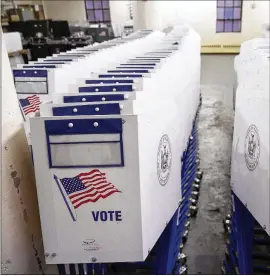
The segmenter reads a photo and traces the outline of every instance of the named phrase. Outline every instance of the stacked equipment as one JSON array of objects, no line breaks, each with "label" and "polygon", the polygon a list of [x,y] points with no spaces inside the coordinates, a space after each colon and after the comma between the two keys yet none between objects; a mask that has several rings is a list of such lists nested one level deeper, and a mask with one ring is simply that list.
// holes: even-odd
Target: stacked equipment
[{"label": "stacked equipment", "polygon": [[[76,84],[72,81],[67,84],[68,89],[63,93],[63,89],[53,90],[49,102],[41,104],[40,113],[30,119],[31,127],[31,138],[46,261],[49,264],[71,264],[59,266],[59,273],[83,274],[99,273],[103,274],[131,270],[136,274],[146,270],[151,273],[184,274],[187,269],[184,265],[186,257],[180,250],[185,230],[189,227],[188,217],[196,212],[194,197],[199,195],[193,190],[198,188],[193,182],[199,183],[202,175],[198,168],[196,128],[196,116],[200,98],[200,38],[192,29],[186,26],[174,27],[169,33],[143,31],[125,38],[125,42],[96,52],[89,57],[77,52],[79,59],[66,65],[77,74]],[[54,82],[68,81],[67,76],[54,73]],[[54,71],[61,71],[62,67],[57,67]],[[86,73],[91,77],[85,78]]]},{"label": "stacked equipment", "polygon": [[232,174],[233,206],[233,212],[227,219],[225,224],[228,232],[228,246],[226,254],[226,261],[224,262],[223,273],[230,274],[234,273],[245,274],[269,274],[269,245],[270,223],[270,210],[269,206],[270,200],[269,177],[269,56],[269,40],[265,37],[244,42],[241,46],[240,54],[235,59],[235,68],[237,72],[238,85],[236,95],[235,119],[234,130],[232,160]]},{"label": "stacked equipment", "polygon": [[[120,45],[122,45],[125,49],[125,44],[134,40],[139,41],[148,34],[143,32],[133,33],[133,36],[126,39],[117,39],[99,44],[95,44],[87,47],[84,47],[42,59],[37,62],[32,62],[27,65],[18,65],[16,69],[13,70],[14,82],[25,124],[24,123],[28,143],[31,149],[31,140],[29,118],[38,115],[41,103],[50,102],[54,94],[61,93],[65,93],[69,92],[69,86],[76,83],[76,80],[80,77],[87,77],[91,74],[92,70],[99,70],[100,67],[104,66],[102,62],[109,63],[112,59],[108,53],[110,49],[116,46],[121,50]],[[107,60],[105,53],[107,50]]]},{"label": "stacked equipment", "polygon": [[[269,236],[249,212],[247,212],[246,208],[237,197],[233,197],[236,203],[234,204],[238,206],[238,213],[241,209],[244,216],[243,222],[244,221],[246,229],[244,233],[239,229],[238,232],[237,223],[237,216],[235,211],[227,215],[224,221],[224,225],[226,234],[226,242],[225,259],[222,266],[222,274],[240,274],[239,270],[239,266],[243,266],[246,271],[251,271],[251,274],[268,275],[270,270],[269,266],[270,256],[270,241]],[[241,246],[241,239],[244,234],[245,240],[244,246]],[[245,258],[250,262],[245,262]]]}]

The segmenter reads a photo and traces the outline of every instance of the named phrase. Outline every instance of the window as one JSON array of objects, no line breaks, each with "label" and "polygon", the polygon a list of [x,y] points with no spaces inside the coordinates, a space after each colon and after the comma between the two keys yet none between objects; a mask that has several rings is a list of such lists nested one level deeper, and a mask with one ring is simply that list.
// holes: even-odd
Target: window
[{"label": "window", "polygon": [[90,23],[107,23],[107,24],[111,22],[110,15],[110,13],[109,0],[85,0],[86,12],[87,18]]},{"label": "window", "polygon": [[228,32],[241,32],[242,7],[242,0],[218,0],[217,3],[217,12],[216,31],[217,33]]}]

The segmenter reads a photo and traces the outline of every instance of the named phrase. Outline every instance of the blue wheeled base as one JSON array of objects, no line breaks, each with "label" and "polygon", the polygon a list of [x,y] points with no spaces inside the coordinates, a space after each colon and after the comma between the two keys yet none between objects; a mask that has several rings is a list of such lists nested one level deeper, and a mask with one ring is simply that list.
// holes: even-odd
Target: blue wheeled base
[{"label": "blue wheeled base", "polygon": [[75,275],[91,275],[96,274],[103,275],[107,274],[107,264],[94,264],[90,263],[92,264],[58,264],[58,267],[59,275],[68,275],[66,274]]},{"label": "blue wheeled base", "polygon": [[261,226],[257,222],[246,207],[235,194],[232,195],[233,201],[233,210],[232,215],[229,216],[225,222],[225,228],[227,232],[227,247],[225,253],[225,259],[223,263],[222,270],[222,274],[264,274],[268,275],[270,272],[270,238]]}]

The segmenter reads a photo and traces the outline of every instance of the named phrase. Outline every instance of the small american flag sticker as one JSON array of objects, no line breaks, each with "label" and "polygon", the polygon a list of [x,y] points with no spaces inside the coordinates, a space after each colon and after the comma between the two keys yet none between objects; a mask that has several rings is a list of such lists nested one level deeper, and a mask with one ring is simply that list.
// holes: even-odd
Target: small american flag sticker
[{"label": "small american flag sticker", "polygon": [[31,113],[33,113],[39,110],[39,107],[41,103],[39,96],[35,95],[31,96],[30,96],[24,99],[19,99],[19,101],[23,110],[24,114],[27,115]]},{"label": "small american flag sticker", "polygon": [[98,200],[105,199],[114,194],[120,192],[114,185],[107,181],[106,174],[97,169],[94,169],[88,172],[79,174],[74,177],[68,178],[63,178],[59,179],[55,174],[54,178],[65,202],[73,220],[76,221],[76,214],[75,209],[79,208],[81,205],[92,202],[93,203],[97,202]]}]

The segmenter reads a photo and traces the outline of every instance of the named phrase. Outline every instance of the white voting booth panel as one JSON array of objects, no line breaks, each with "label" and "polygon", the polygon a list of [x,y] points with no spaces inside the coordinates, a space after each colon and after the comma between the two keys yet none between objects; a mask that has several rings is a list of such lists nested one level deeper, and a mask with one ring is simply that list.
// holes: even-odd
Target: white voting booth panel
[{"label": "white voting booth panel", "polygon": [[[66,69],[62,71],[58,70],[57,71],[58,76],[54,78],[54,79],[56,83],[59,79],[61,83],[60,85],[56,84],[55,83],[55,88],[53,82],[53,81],[47,82],[45,85],[45,81],[39,83],[35,82],[34,85],[38,88],[34,91],[37,91],[37,89],[39,93],[46,93],[46,86],[47,86],[52,82],[52,90],[57,91],[57,93],[61,93],[62,91],[60,88],[65,89],[66,89],[65,85],[67,79],[69,80],[76,79],[76,77],[81,76],[82,70],[78,71],[73,64],[72,70],[68,70],[69,68],[70,67],[64,68]],[[60,60],[63,61],[71,61],[74,57],[76,62],[78,57],[79,56],[76,56],[60,54],[61,55],[56,55],[52,58],[50,58],[46,61],[48,62]],[[20,91],[22,90],[21,86],[25,86],[25,82],[24,84],[15,82],[16,87],[18,93],[25,92],[25,88],[24,91]],[[87,72],[88,67],[81,64],[77,66],[83,69],[84,73],[86,71]],[[97,60],[97,64],[101,64],[102,66],[102,63]],[[63,77],[62,76],[66,77],[65,81],[63,81]],[[89,61],[88,59],[84,64]],[[30,83],[31,82],[28,82],[28,87]],[[68,90],[64,90],[63,92],[65,92]],[[48,80],[49,77],[46,76]],[[95,69],[98,67],[94,67]],[[44,60],[41,61],[44,62]],[[26,89],[29,90],[29,88]]]},{"label": "white voting booth panel", "polygon": [[53,71],[49,69],[29,69],[23,68],[25,69],[14,69],[13,71],[14,81],[19,102],[22,113],[25,120],[30,116],[34,116],[35,112],[39,111],[39,107],[42,102],[48,102],[51,98],[51,93],[49,89],[49,84],[48,79],[53,78]]},{"label": "white voting booth panel", "polygon": [[90,102],[101,102],[120,101],[124,101],[129,99],[131,100],[135,100],[136,98],[136,93],[124,92],[118,92],[114,93],[93,93],[73,93],[61,94],[57,94],[53,96],[53,103],[57,104],[66,103],[76,103],[83,102],[81,103]]},{"label": "white voting booth panel", "polygon": [[[31,140],[29,130],[29,117],[39,115],[35,113],[38,112],[40,103],[45,102],[50,102],[52,96],[56,93],[64,93],[69,91],[68,86],[74,84],[77,78],[83,76],[87,77],[91,74],[91,70],[98,70],[101,66],[105,66],[106,62],[108,65],[108,55],[115,56],[111,53],[115,52],[115,49],[106,54],[106,48],[118,45],[120,41],[116,42],[110,42],[106,47],[101,44],[96,46],[88,47],[88,49],[95,52],[88,52],[84,54],[76,53],[76,52],[56,54],[45,59],[38,59],[38,63],[31,63],[28,65],[18,65],[18,68],[14,72],[14,80],[21,109],[25,119],[25,128],[29,143],[31,146]],[[94,55],[100,48],[103,52],[102,54],[98,55],[96,59],[88,57],[96,55]],[[95,64],[95,66],[91,66],[91,64]],[[103,60],[100,59],[103,55]],[[129,46],[122,46],[127,48]],[[127,41],[121,41],[124,43]]]},{"label": "white voting booth panel", "polygon": [[[107,85],[109,92],[109,87],[112,87],[112,92],[118,92],[125,91],[121,87],[125,87],[131,85],[137,90],[142,90],[144,86],[145,79],[151,76],[151,72],[152,73],[156,72],[156,70],[150,70],[146,69],[142,70],[139,69],[129,70],[125,72],[126,69],[118,69],[113,67],[106,69],[101,68],[96,70],[87,78],[79,79],[77,80],[76,84],[69,84],[69,92],[72,93],[81,92],[79,93],[86,92],[93,92],[91,87],[97,87],[93,90],[97,90],[94,92],[99,92],[99,86],[103,91]],[[103,85],[104,89],[101,88]],[[110,66],[108,63],[108,67]]]},{"label": "white voting booth panel", "polygon": [[[172,88],[168,87],[169,82],[167,82],[163,92],[167,90],[171,93],[176,87],[176,93],[177,97],[180,102],[186,102],[185,96],[186,97],[187,90],[190,98],[186,98],[191,100],[183,107],[188,106],[185,112],[189,114],[189,118],[186,124],[187,131],[185,131],[186,135],[184,139],[186,142],[189,133],[190,133],[197,105],[189,106],[195,102],[199,103],[199,91],[200,69],[200,53],[199,55],[200,44],[200,40],[199,39],[197,44],[199,47],[195,48],[198,52],[196,52],[197,62],[195,62],[196,68],[188,66],[188,68],[196,73],[193,78],[198,81],[191,84],[183,81],[179,82],[179,86],[174,84],[176,82],[170,82],[174,85]],[[117,74],[104,74],[102,75],[95,73],[91,77],[118,77],[120,76]],[[179,80],[179,60],[183,59],[183,55],[177,60],[176,66],[177,70],[174,71],[178,73],[174,76]],[[187,74],[187,69],[185,63],[183,69],[187,76],[186,80],[190,80],[190,75]],[[170,80],[172,79],[171,70],[168,76]],[[194,49],[193,52],[189,51],[191,56],[195,54]],[[172,59],[175,60],[175,56],[173,56]],[[167,66],[171,66],[171,62],[170,64]],[[183,54],[186,55],[186,53]],[[129,75],[132,76],[132,74]],[[194,56],[193,59],[194,61]],[[140,76],[135,76],[138,77]],[[87,87],[82,87],[85,88]],[[194,94],[192,95],[189,94]]]},{"label": "white voting booth panel", "polygon": [[38,116],[40,108],[40,104],[51,100],[52,90],[49,89],[49,79],[53,80],[53,70],[51,69],[29,68],[13,69],[14,81],[18,99],[20,108],[24,119],[24,129],[26,134],[28,145],[31,145],[31,137],[29,121],[30,117]]},{"label": "white voting booth panel", "polygon": [[129,72],[123,73],[125,72],[108,73],[106,69],[105,71],[104,69],[100,72],[96,73],[92,73],[91,76],[93,78],[101,78],[99,79],[108,78],[120,78],[118,79],[124,78],[128,78],[126,79],[133,78],[142,78],[142,77],[146,78],[150,78],[151,74],[149,73],[137,73]]},{"label": "white voting booth panel", "polygon": [[[94,257],[99,262],[140,261],[144,260],[153,246],[178,206],[181,183],[180,174],[181,168],[179,142],[179,132],[173,121],[173,115],[176,111],[176,105],[171,106],[172,113],[163,114],[159,112],[140,115],[103,116],[57,117],[43,117],[31,119],[31,130],[40,210],[45,250],[48,254],[57,253],[55,258],[47,258],[47,263],[89,262]],[[69,195],[72,184],[78,179],[90,187],[85,190],[75,192],[75,197]],[[166,207],[161,203],[166,202]]]},{"label": "white voting booth panel", "polygon": [[[73,62],[71,67],[68,67],[62,70],[57,70],[55,73],[55,77],[53,81],[54,89],[55,93],[65,93],[69,91],[69,85],[75,84],[78,77],[81,77],[86,76],[84,77],[90,76],[92,70],[96,69],[94,68],[99,68],[99,66],[102,66],[102,62],[99,58],[103,55],[102,54],[98,52],[95,53],[90,55],[85,56],[83,59],[80,59],[75,62]],[[57,57],[53,57],[60,60],[62,60],[63,56],[59,56]],[[70,57],[74,57],[76,56],[72,56]]]},{"label": "white voting booth panel", "polygon": [[81,80],[77,81],[77,84],[73,85],[72,84],[68,87],[70,87],[70,91],[82,93],[97,92],[124,92],[135,91],[135,90],[139,91],[143,89],[143,81],[140,79],[121,78],[109,78],[103,79],[97,77],[93,79],[83,80]]},{"label": "white voting booth panel", "polygon": [[[64,96],[60,95],[54,98],[53,104],[49,103],[40,106],[40,117],[57,116],[65,116],[88,115],[132,114],[140,114],[152,112],[157,112],[164,103],[164,97],[160,94],[154,93],[150,91],[131,91],[126,93],[126,98],[124,94],[113,94],[115,93],[108,94],[102,93],[84,96],[71,96],[67,94],[69,96]],[[155,104],[153,104],[153,97],[155,100]]]},{"label": "white voting booth panel", "polygon": [[241,105],[240,103],[236,106],[234,129],[233,149],[232,160],[232,188],[236,194],[247,207],[261,225],[264,226],[268,234],[270,234],[270,209],[269,200],[270,196],[269,183],[269,98],[257,98],[241,99]]},{"label": "white voting booth panel", "polygon": [[52,96],[55,90],[56,80],[60,74],[65,74],[69,69],[70,65],[66,65],[66,67],[60,68],[18,68],[13,70],[14,81],[17,94],[21,110],[26,123],[25,129],[28,141],[31,145],[30,139],[29,126],[29,117],[36,116],[36,112],[39,112],[40,104],[42,103],[51,101]]},{"label": "white voting booth panel", "polygon": [[[200,60],[200,40],[195,32],[186,32],[184,38],[175,30],[175,35],[170,37],[161,32],[153,32],[145,36],[143,31],[124,41],[119,40],[113,45],[80,58],[65,70],[58,68],[54,70],[54,90],[51,103],[41,104],[40,117],[31,119],[31,131],[36,179],[46,261],[47,264],[103,262],[129,262],[144,261],[175,212],[181,199],[181,156],[186,147],[199,100]],[[76,50],[65,56],[76,56]]]},{"label": "white voting booth panel", "polygon": [[43,59],[45,60],[41,60],[29,62],[29,64],[54,64],[58,65],[67,64],[73,61],[76,61],[72,59],[60,60],[61,61],[57,60],[49,59]]},{"label": "white voting booth panel", "polygon": [[42,58],[38,58],[37,62],[49,63],[52,62],[56,63],[65,62],[63,63],[73,62],[79,60],[78,58],[66,57],[61,57],[61,59],[56,57],[48,56],[50,57],[44,58],[46,59]]},{"label": "white voting booth panel", "polygon": [[15,86],[17,94],[20,95],[27,95],[38,94],[44,97],[48,96],[49,94],[48,79],[53,76],[53,70],[47,69],[30,69],[27,68],[23,69],[13,69],[13,73]]},{"label": "white voting booth panel", "polygon": [[[141,52],[146,48],[149,49],[153,46],[155,41],[160,41],[163,35],[157,32],[159,34],[153,34],[154,38],[149,38],[139,39],[135,41],[131,41],[116,47],[106,49],[101,52],[98,52],[87,57],[76,64],[74,64],[70,73],[71,75],[75,70],[77,76],[81,78],[89,78],[92,72],[102,72],[104,68],[113,68],[120,63],[126,61],[128,57],[134,55],[134,56]],[[65,93],[69,92],[72,93],[76,91],[76,86],[72,85],[77,83],[75,82],[69,82],[69,88],[61,86],[61,84],[66,76],[63,75],[62,77],[58,78],[59,82],[57,93]]]},{"label": "white voting booth panel", "polygon": [[91,86],[107,84],[133,84],[137,87],[141,87],[139,88],[142,89],[142,81],[139,79],[135,79],[119,78],[115,79],[117,78],[112,79],[112,78],[101,79],[97,78],[90,78],[90,77],[86,79],[79,78],[77,81],[75,86],[74,87],[74,91],[78,92],[78,88],[84,86]]},{"label": "white voting booth panel", "polygon": [[240,54],[235,60],[235,69],[237,70],[238,82],[238,86],[236,94],[235,115],[233,144],[231,178],[232,189],[268,234],[270,234],[270,199],[269,176],[269,56],[269,50],[260,49],[260,43],[269,43],[266,39],[255,39],[246,42],[242,45]]},{"label": "white voting booth panel", "polygon": [[121,101],[112,101],[108,103],[102,102],[81,103],[57,104],[42,104],[40,107],[40,117],[61,116],[65,116],[88,115],[94,115],[123,114],[134,114],[134,107],[135,103],[130,100],[126,100],[125,102]]},{"label": "white voting booth panel", "polygon": [[[51,97],[56,89],[55,79],[59,79],[59,75],[65,75],[69,70],[70,64],[65,64],[65,67],[56,69],[55,65],[35,66],[37,68],[30,68],[32,64],[28,65],[19,65],[18,68],[13,70],[14,80],[16,90],[19,102],[20,107],[25,121],[24,126],[27,138],[28,144],[31,145],[31,139],[29,121],[29,117],[37,116],[39,111],[40,105],[42,103],[51,101]],[[46,68],[39,68],[41,67],[48,67]],[[73,78],[77,76],[73,76]]]}]

